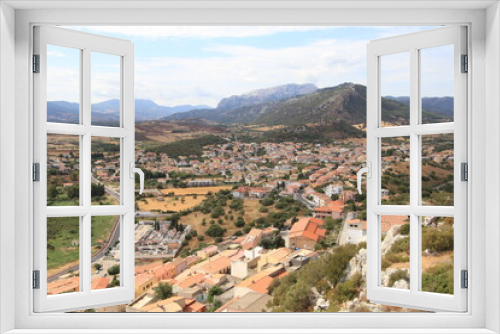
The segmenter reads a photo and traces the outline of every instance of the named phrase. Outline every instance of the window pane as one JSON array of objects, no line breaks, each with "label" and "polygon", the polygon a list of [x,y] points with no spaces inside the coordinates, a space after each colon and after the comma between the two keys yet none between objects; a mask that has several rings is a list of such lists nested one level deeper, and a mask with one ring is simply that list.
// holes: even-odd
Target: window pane
[{"label": "window pane", "polygon": [[449,206],[454,206],[454,161],[453,157],[454,141],[454,134],[440,134],[438,135],[427,135],[421,137],[422,143],[422,205]]},{"label": "window pane", "polygon": [[92,137],[91,143],[92,183],[91,187],[92,205],[120,205],[120,138],[96,137]]},{"label": "window pane", "polygon": [[409,125],[410,81],[410,52],[404,52],[395,54],[382,56],[380,57],[381,75],[381,93],[382,97],[381,106],[381,114],[382,126],[386,126]]},{"label": "window pane", "polygon": [[410,201],[410,156],[410,144],[409,137],[400,137],[396,138],[381,138],[381,155],[382,159],[381,174],[381,203],[388,205],[409,205]]},{"label": "window pane", "polygon": [[79,250],[80,246],[80,217],[56,217],[54,218],[47,218],[47,294],[52,295],[71,292],[76,292],[80,291],[79,282],[79,262],[80,254]]},{"label": "window pane", "polygon": [[110,126],[116,127],[120,126],[120,119],[121,75],[121,57],[114,55],[92,52],[91,57],[91,125]]},{"label": "window pane", "polygon": [[120,286],[120,216],[91,216],[91,247],[92,265],[91,290],[97,290],[111,287]]},{"label": "window pane", "polygon": [[47,206],[66,206],[79,205],[79,155],[80,137],[75,135],[47,134]]},{"label": "window pane", "polygon": [[454,45],[447,45],[438,47],[423,49],[420,51],[421,63],[421,98],[422,124],[431,123],[452,122],[454,118]]},{"label": "window pane", "polygon": [[80,58],[81,50],[53,45],[47,45],[47,122],[78,124],[80,123]]},{"label": "window pane", "polygon": [[454,294],[454,265],[453,261],[454,257],[454,217],[429,217],[422,217],[422,251],[421,258],[422,280],[422,291],[449,294]]},{"label": "window pane", "polygon": [[380,217],[380,229],[382,237],[381,246],[381,286],[408,290],[410,287],[410,220],[409,216],[396,216],[384,215]]}]

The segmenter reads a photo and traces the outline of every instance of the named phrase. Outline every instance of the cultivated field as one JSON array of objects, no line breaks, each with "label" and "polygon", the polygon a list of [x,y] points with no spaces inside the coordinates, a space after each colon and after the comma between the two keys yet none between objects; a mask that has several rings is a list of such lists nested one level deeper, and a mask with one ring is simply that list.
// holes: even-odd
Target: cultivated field
[{"label": "cultivated field", "polygon": [[161,190],[162,193],[166,195],[173,193],[175,195],[195,195],[193,194],[201,195],[205,195],[209,192],[215,193],[221,190],[225,190],[232,189],[232,186],[213,186],[211,187],[201,187],[179,188],[166,188]]},{"label": "cultivated field", "polygon": [[177,212],[190,209],[195,206],[199,204],[205,199],[205,195],[198,195],[192,196],[187,195],[183,196],[167,196],[163,197],[163,201],[158,199],[158,197],[154,198],[147,198],[136,202],[139,207],[139,211],[170,211]]}]

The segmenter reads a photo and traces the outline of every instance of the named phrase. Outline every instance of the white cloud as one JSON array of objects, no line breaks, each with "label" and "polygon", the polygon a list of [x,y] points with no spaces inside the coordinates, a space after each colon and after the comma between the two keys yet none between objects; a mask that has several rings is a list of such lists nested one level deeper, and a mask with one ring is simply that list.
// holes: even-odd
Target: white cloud
[{"label": "white cloud", "polygon": [[301,32],[327,30],[334,28],[329,26],[126,26],[122,27],[116,26],[88,26],[86,27],[72,27],[70,28],[96,33],[104,33],[135,37],[140,37],[148,39],[169,38],[208,38],[231,37],[238,38],[267,36],[281,32]]},{"label": "white cloud", "polygon": [[339,41],[331,39],[304,46],[278,49],[266,49],[237,45],[214,45],[210,48],[219,52],[224,56],[205,58],[180,58],[172,57],[140,58],[136,59],[136,96],[153,100],[164,105],[193,104],[206,104],[214,106],[224,97],[262,88],[288,83],[313,83],[320,87],[332,86],[344,82],[365,83],[365,63],[366,41]]}]

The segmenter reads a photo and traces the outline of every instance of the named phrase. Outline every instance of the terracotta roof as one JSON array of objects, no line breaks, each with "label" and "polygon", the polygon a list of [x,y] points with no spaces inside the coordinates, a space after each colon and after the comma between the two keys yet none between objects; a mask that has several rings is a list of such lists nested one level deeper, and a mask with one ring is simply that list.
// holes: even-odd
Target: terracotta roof
[{"label": "terracotta roof", "polygon": [[306,217],[307,218],[302,218],[297,222],[293,225],[290,231],[289,238],[300,237],[304,237],[310,239],[314,241],[318,241],[320,237],[325,237],[326,233],[326,230],[322,228],[324,221],[320,219],[316,218]]},{"label": "terracotta roof", "polygon": [[205,274],[200,273],[192,276],[190,276],[183,281],[179,282],[178,285],[181,288],[187,288],[192,286],[203,282],[205,278]]},{"label": "terracotta roof", "polygon": [[218,273],[222,270],[231,266],[231,261],[229,258],[225,257],[221,257],[215,260],[211,261],[210,261],[204,265],[202,267],[203,270],[210,274],[214,274]]},{"label": "terracotta roof", "polygon": [[71,278],[59,280],[52,282],[47,285],[47,294],[52,295],[58,294],[70,291],[79,291],[79,278],[80,277],[76,276]]},{"label": "terracotta roof", "polygon": [[92,280],[91,286],[91,290],[95,290],[104,289],[108,287],[109,286],[110,278],[100,276]]}]

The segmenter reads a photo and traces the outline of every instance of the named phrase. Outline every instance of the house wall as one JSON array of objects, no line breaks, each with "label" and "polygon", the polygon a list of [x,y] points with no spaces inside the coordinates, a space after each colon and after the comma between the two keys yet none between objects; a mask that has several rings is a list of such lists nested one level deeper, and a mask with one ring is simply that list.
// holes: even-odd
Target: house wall
[{"label": "house wall", "polygon": [[15,284],[14,275],[15,271],[13,251],[8,241],[14,239],[15,227],[14,203],[15,181],[15,153],[13,145],[15,113],[15,106],[14,102],[15,90],[14,78],[15,60],[14,54],[15,46],[15,13],[13,9],[1,1],[0,4],[0,119],[0,244],[0,333],[14,328],[14,309],[13,304],[15,300]]}]

